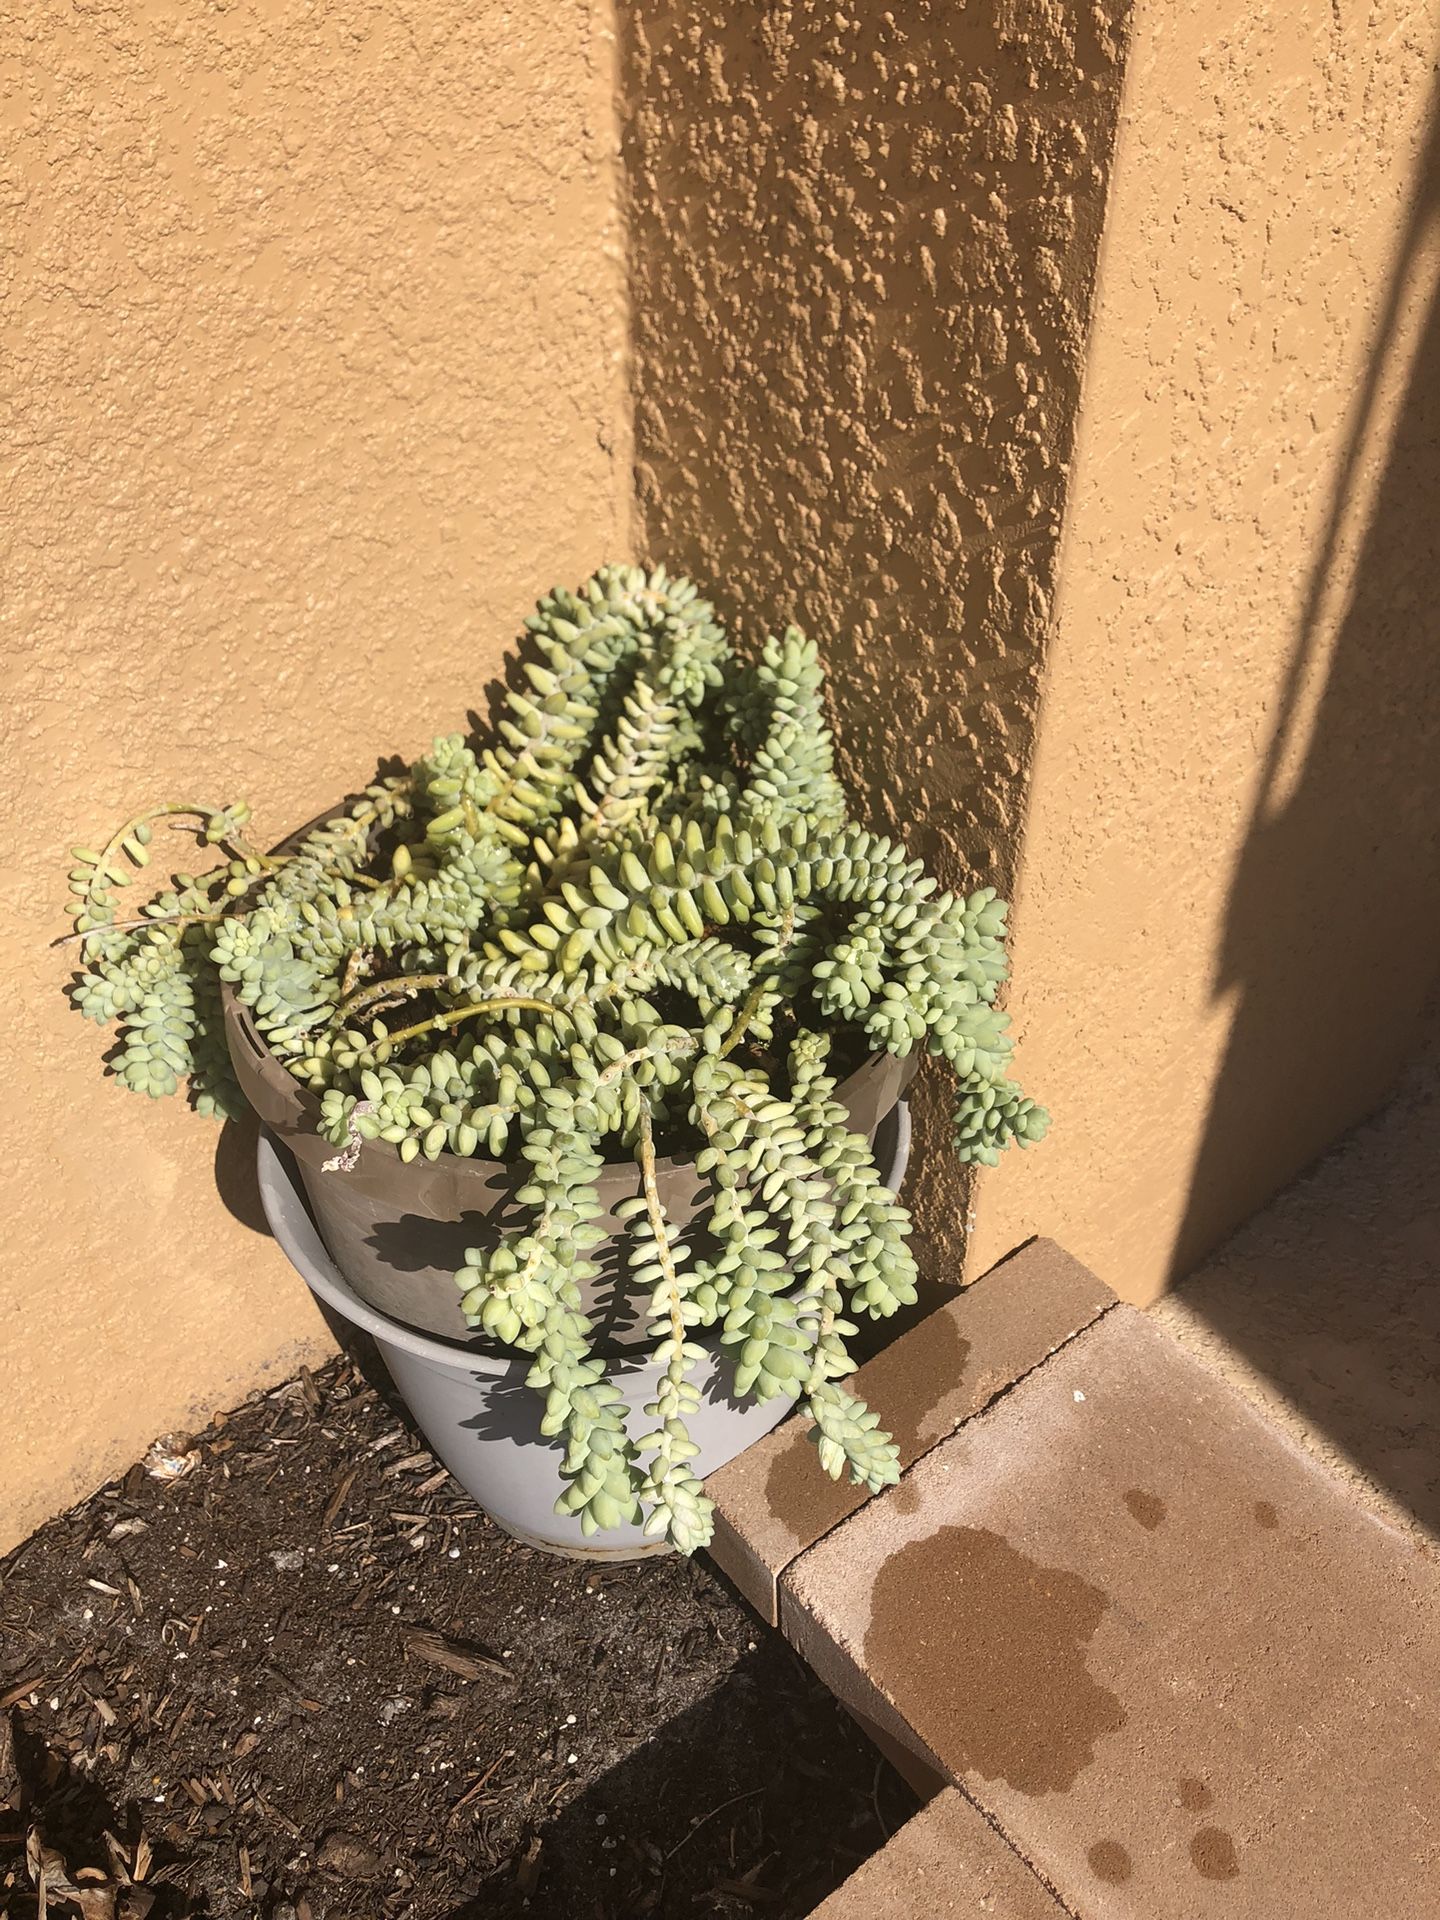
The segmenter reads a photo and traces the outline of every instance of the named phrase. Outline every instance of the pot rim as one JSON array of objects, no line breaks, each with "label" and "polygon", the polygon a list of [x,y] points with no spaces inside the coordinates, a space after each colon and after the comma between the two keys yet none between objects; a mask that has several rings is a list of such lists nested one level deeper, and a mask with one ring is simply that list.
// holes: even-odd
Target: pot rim
[{"label": "pot rim", "polygon": [[[319,1104],[314,1094],[294,1077],[268,1046],[230,982],[221,981],[221,996],[228,1030],[236,1030],[253,1055],[252,1069],[290,1106],[298,1134],[306,1134],[330,1148],[332,1144],[318,1130]],[[837,1084],[834,1097],[842,1106],[851,1107],[853,1098],[872,1080],[892,1068],[898,1072],[895,1100],[902,1098],[918,1070],[919,1060],[914,1054],[900,1057],[883,1049],[871,1052],[845,1080]],[[518,1168],[518,1155],[504,1162],[446,1153],[439,1156],[457,1171],[467,1168],[487,1180]],[[368,1159],[370,1164],[403,1165],[397,1148],[392,1142],[360,1139],[352,1171],[358,1171]],[[694,1170],[694,1154],[656,1156],[656,1172],[661,1175]],[[604,1171],[633,1169],[634,1155],[603,1161]]]},{"label": "pot rim", "polygon": [[[230,981],[220,980],[220,995],[227,1042],[244,1095],[263,1123],[282,1136],[296,1141],[311,1139],[328,1148],[332,1145],[318,1130],[319,1101],[274,1055]],[[898,1074],[891,1105],[899,1104],[919,1069],[920,1056],[913,1052],[902,1057],[881,1049],[873,1051],[836,1087],[835,1098],[848,1109],[870,1080],[890,1070]],[[445,1152],[425,1166],[444,1164],[457,1178],[491,1184],[516,1172],[521,1164],[518,1157],[502,1162]],[[289,1127],[281,1126],[254,1105],[234,1053],[236,1037],[248,1048],[250,1069],[290,1111]],[[407,1166],[394,1143],[357,1139],[358,1152],[349,1172]],[[314,830],[344,816],[344,802],[323,811],[276,843],[275,851],[284,852]],[[662,1177],[694,1171],[694,1156],[666,1156],[656,1156],[656,1173]],[[632,1157],[604,1161],[601,1177],[627,1175],[637,1164]]]}]

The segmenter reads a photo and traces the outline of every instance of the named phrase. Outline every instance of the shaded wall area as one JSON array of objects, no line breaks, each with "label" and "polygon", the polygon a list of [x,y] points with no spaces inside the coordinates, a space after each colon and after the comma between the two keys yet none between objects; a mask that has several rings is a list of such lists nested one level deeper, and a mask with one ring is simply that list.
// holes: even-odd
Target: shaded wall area
[{"label": "shaded wall area", "polygon": [[1220,1371],[1389,1522],[1440,1541],[1440,1291],[1434,1283],[1440,1263],[1440,1050],[1429,1045],[1403,1074],[1398,1094],[1243,1226],[1151,1310],[1167,1330]]},{"label": "shaded wall area", "polygon": [[[1156,1310],[1169,1328],[1229,1375],[1388,1518],[1434,1537],[1440,1532],[1440,1181],[1440,1055],[1434,1043],[1435,986],[1440,970],[1440,616],[1436,611],[1437,543],[1426,526],[1440,492],[1440,106],[1432,91],[1427,140],[1307,595],[1300,637],[1281,691],[1231,896],[1216,988],[1232,1000],[1234,1016],[1171,1264],[1182,1283]],[[1185,1280],[1194,1260],[1273,1171],[1277,1147],[1298,1159],[1320,1151],[1355,1113],[1385,1098],[1385,1107],[1268,1204]],[[1386,1098],[1421,1029],[1425,1036],[1393,1099]],[[1329,657],[1315,685],[1315,654]]]},{"label": "shaded wall area", "polygon": [[377,760],[464,722],[538,591],[626,551],[631,513],[623,274],[615,181],[614,47],[603,7],[575,0],[528,14],[451,2],[398,11],[371,5],[79,8],[43,1],[1,6],[7,278],[4,300],[6,443],[0,774],[6,847],[1,940],[7,1250],[0,1277],[7,1374],[0,1404],[0,1548],[136,1457],[155,1434],[229,1404],[319,1349],[325,1333],[281,1256],[257,1231],[245,1136],[220,1137],[179,1103],[143,1103],[100,1078],[101,1041],[60,999],[74,953],[48,944],[64,926],[66,847],[105,835],[130,809],[167,798],[247,796],[272,840],[372,773]]},{"label": "shaded wall area", "polygon": [[1432,93],[1427,144],[1334,488],[1328,521],[1313,560],[1296,644],[1284,678],[1231,891],[1214,989],[1234,1014],[1171,1260],[1170,1278],[1180,1278],[1229,1229],[1389,1093],[1429,1022],[1433,987],[1440,978],[1440,537],[1434,526],[1440,495],[1440,105]]},{"label": "shaded wall area", "polygon": [[[1076,8],[1021,0],[991,8],[928,0],[887,13],[800,1],[762,7],[641,0],[626,11],[623,48],[637,478],[644,550],[694,574],[752,636],[793,618],[824,643],[848,784],[872,823],[898,832],[950,882],[1012,886],[1122,66],[1123,6]],[[931,1270],[956,1275],[963,1251],[964,1185],[946,1147],[948,1106],[922,1114],[921,1188],[913,1197]]]},{"label": "shaded wall area", "polygon": [[1030,1076],[1056,1111],[1053,1138],[982,1201],[976,1253],[982,1263],[1043,1226],[1133,1300],[1150,1300],[1383,1097],[1418,1041],[1440,951],[1440,579],[1435,105],[1432,90],[1440,8],[1390,0],[1370,12],[1143,7],[1134,34],[1021,877],[1016,998]]}]

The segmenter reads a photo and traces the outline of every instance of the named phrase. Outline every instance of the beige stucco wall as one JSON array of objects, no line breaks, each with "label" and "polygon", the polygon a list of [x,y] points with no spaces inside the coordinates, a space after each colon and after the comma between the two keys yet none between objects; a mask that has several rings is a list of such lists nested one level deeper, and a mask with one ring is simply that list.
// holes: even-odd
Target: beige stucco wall
[{"label": "beige stucco wall", "polygon": [[[1382,1095],[1415,1030],[1440,948],[1434,499],[1440,497],[1432,69],[1440,0],[1310,9],[1014,0],[847,13],[811,0],[755,8],[634,0],[617,57],[603,0],[524,12],[449,4],[406,15],[366,5],[76,10],[0,4],[7,224],[3,661],[0,1057],[6,1060],[0,1548],[146,1445],[321,1349],[323,1332],[254,1215],[246,1139],[102,1081],[97,1040],[62,1004],[65,853],[137,802],[179,791],[249,796],[274,835],[471,707],[537,588],[631,549],[690,568],[751,629],[796,616],[826,643],[848,774],[865,810],[941,868],[1014,889],[1021,1077],[1056,1113],[1051,1139],[965,1188],[945,1153],[943,1108],[926,1111],[914,1197],[931,1272],[976,1272],[1032,1231],[1055,1234],[1132,1297],[1147,1298]],[[624,111],[628,239],[614,144]]]},{"label": "beige stucco wall", "polygon": [[1,1057],[5,1059],[0,1548],[136,1457],[153,1435],[234,1400],[320,1349],[323,1329],[275,1246],[245,1223],[248,1139],[221,1136],[178,1103],[143,1103],[100,1077],[101,1040],[60,999],[74,952],[47,945],[64,926],[66,847],[96,840],[130,807],[177,793],[250,797],[261,829],[276,836],[373,771],[375,760],[463,720],[537,591],[628,548],[630,483],[623,373],[624,281],[615,210],[614,52],[602,7],[583,0],[528,10],[448,1],[415,9],[360,4],[106,7],[0,5],[5,229],[3,599]]},{"label": "beige stucco wall", "polygon": [[1381,1098],[1411,1048],[1440,950],[1440,575],[1440,326],[1435,307],[1439,190],[1432,82],[1440,12],[1433,0],[1306,8],[1141,2],[1134,27],[1020,879],[1014,999],[1028,1078],[1055,1109],[1048,1143],[981,1186],[973,1257],[978,1268],[1033,1230],[1053,1234],[1133,1299],[1148,1299]]},{"label": "beige stucco wall", "polygon": [[[805,1],[762,8],[641,0],[626,11],[625,73],[638,489],[646,549],[694,573],[752,635],[793,617],[824,643],[846,774],[861,809],[950,878],[1012,885],[1121,71],[1125,7],[1028,0],[968,8],[930,0],[885,13]],[[966,1189],[948,1147],[949,1101],[924,1099],[913,1199],[930,1268],[954,1275],[961,1251]]]}]

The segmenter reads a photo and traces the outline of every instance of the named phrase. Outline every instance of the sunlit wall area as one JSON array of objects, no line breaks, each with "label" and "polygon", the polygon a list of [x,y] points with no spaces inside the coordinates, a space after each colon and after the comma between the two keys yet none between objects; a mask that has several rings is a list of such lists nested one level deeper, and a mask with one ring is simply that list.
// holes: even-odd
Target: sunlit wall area
[{"label": "sunlit wall area", "polygon": [[1,741],[4,819],[5,1257],[0,1276],[7,1373],[0,1409],[0,1547],[137,1457],[149,1440],[286,1373],[323,1344],[324,1329],[274,1244],[256,1230],[252,1136],[131,1095],[101,1077],[102,1040],[61,999],[76,951],[48,945],[65,926],[67,846],[103,838],[132,810],[167,798],[252,801],[260,834],[274,840],[374,773],[376,760],[464,724],[538,591],[627,550],[630,518],[625,293],[617,220],[614,49],[605,12],[584,0],[524,13],[491,6],[79,9],[43,0],[5,13],[5,477]]}]

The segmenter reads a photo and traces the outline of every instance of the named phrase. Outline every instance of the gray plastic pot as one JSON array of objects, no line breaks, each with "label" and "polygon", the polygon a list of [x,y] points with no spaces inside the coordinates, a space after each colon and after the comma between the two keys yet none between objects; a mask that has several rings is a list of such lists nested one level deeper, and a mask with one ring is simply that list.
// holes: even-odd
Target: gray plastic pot
[{"label": "gray plastic pot", "polygon": [[[482,1353],[419,1332],[379,1312],[359,1297],[330,1258],[309,1210],[293,1159],[263,1131],[258,1150],[259,1183],[265,1214],[276,1240],[318,1299],[334,1313],[373,1338],[400,1394],[434,1452],[477,1503],[507,1532],[530,1545],[562,1556],[621,1562],[669,1550],[629,1524],[586,1539],[574,1518],[555,1514],[561,1443],[540,1434],[541,1400],[524,1382],[530,1362],[525,1357]],[[703,1478],[778,1425],[792,1404],[780,1395],[764,1403],[734,1398],[729,1386],[730,1364],[713,1339],[702,1342],[708,1357],[697,1375],[703,1398],[688,1426],[700,1450],[694,1468]],[[631,1409],[631,1430],[637,1437],[652,1423],[640,1410],[656,1389],[659,1369],[639,1355],[614,1361],[609,1372]],[[887,1185],[898,1187],[908,1161],[910,1138],[908,1109],[903,1102],[894,1109],[878,1147],[888,1160]]]},{"label": "gray plastic pot", "polygon": [[[326,1248],[345,1280],[361,1301],[397,1322],[484,1350],[465,1323],[454,1277],[469,1246],[488,1247],[531,1216],[513,1197],[529,1176],[525,1163],[500,1163],[448,1154],[405,1162],[388,1142],[363,1142],[352,1170],[324,1169],[337,1150],[317,1133],[319,1102],[270,1053],[244,1006],[226,985],[223,995],[227,1043],[241,1088],[260,1118],[292,1153]],[[598,1187],[607,1214],[599,1223],[609,1237],[590,1252],[600,1272],[581,1288],[602,1351],[613,1352],[644,1343],[648,1298],[628,1286],[625,1270],[625,1234],[612,1209],[641,1190],[638,1166],[629,1160],[607,1165]],[[917,1062],[874,1054],[837,1089],[855,1130],[874,1142],[878,1127],[910,1084]],[[708,1194],[691,1161],[666,1158],[658,1161],[659,1191],[670,1221],[684,1229],[707,1204]]]}]

